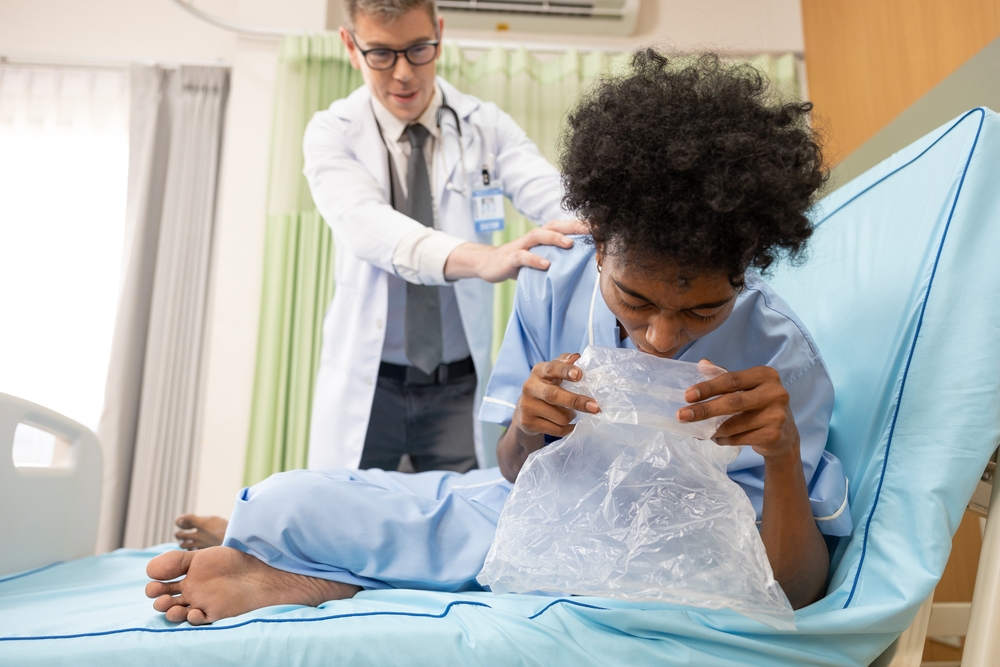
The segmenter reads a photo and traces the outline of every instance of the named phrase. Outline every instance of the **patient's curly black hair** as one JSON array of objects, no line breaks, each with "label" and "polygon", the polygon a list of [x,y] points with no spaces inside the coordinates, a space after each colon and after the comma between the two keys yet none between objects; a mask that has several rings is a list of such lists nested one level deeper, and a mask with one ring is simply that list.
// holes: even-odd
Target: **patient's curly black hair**
[{"label": "patient's curly black hair", "polygon": [[595,243],[606,253],[623,254],[647,268],[668,263],[686,271],[723,271],[736,287],[748,267],[764,272],[781,256],[800,257],[814,228],[805,214],[826,177],[820,147],[805,121],[812,104],[777,102],[763,74],[749,65],[723,63],[716,54],[670,61],[652,49],[635,53],[629,73],[603,80],[571,111],[562,144],[561,164],[565,189],[564,205],[589,224]]}]

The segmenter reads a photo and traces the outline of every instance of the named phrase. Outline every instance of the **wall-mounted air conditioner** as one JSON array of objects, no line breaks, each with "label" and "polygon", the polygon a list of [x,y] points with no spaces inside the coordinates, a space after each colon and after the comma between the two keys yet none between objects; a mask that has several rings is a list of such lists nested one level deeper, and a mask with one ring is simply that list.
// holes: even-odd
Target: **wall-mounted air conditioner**
[{"label": "wall-mounted air conditioner", "polygon": [[587,34],[632,35],[636,27],[640,0],[437,0],[437,7],[445,17],[446,25],[451,28],[489,30]]}]

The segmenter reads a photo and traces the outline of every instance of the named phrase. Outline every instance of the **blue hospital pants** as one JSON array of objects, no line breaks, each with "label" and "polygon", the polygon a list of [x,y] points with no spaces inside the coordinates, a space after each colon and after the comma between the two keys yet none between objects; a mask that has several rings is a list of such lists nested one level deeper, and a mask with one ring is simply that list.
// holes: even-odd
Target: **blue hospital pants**
[{"label": "blue hospital pants", "polygon": [[511,487],[496,468],[459,473],[440,471],[408,474],[379,470],[299,470],[276,474],[240,492],[223,544],[257,557],[276,569],[375,589],[380,588],[412,588],[441,591],[482,590],[475,580],[481,569],[495,533],[500,512]]}]

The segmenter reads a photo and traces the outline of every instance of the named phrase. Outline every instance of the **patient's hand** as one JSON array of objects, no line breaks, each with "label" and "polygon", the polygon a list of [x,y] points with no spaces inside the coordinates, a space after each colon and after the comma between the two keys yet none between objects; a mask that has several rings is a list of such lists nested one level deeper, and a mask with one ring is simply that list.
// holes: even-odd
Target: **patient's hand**
[{"label": "patient's hand", "polygon": [[497,452],[499,466],[506,479],[514,481],[528,455],[544,446],[544,435],[562,437],[568,435],[575,428],[570,423],[578,411],[596,414],[599,410],[597,403],[592,398],[567,391],[560,386],[564,380],[576,381],[582,378],[582,371],[573,364],[581,355],[574,353],[561,355],[558,359],[536,364],[524,385],[513,416],[511,426],[498,443]]},{"label": "patient's hand", "polygon": [[824,594],[829,566],[829,553],[813,516],[801,459],[799,435],[789,403],[789,396],[775,370],[766,365],[736,372],[729,372],[689,388],[684,398],[693,404],[678,411],[677,418],[681,421],[698,421],[717,416],[733,415],[720,426],[713,439],[719,445],[749,445],[764,458],[764,489],[760,533],[775,577],[796,610],[819,599]]},{"label": "patient's hand", "polygon": [[576,381],[582,379],[582,371],[574,365],[581,355],[575,353],[562,355],[557,359],[535,365],[522,390],[512,421],[512,426],[516,426],[526,435],[544,434],[561,437],[568,435],[574,429],[570,423],[578,410],[596,415],[599,410],[597,403],[592,398],[567,391],[560,386],[563,380]]},{"label": "patient's hand", "polygon": [[713,417],[731,415],[718,429],[712,440],[721,445],[749,445],[765,459],[777,456],[787,456],[799,460],[799,435],[789,403],[789,394],[782,384],[778,372],[767,366],[758,366],[747,370],[725,373],[713,379],[693,385],[686,392],[685,399],[693,405],[678,411],[677,420],[684,422],[699,421]]}]

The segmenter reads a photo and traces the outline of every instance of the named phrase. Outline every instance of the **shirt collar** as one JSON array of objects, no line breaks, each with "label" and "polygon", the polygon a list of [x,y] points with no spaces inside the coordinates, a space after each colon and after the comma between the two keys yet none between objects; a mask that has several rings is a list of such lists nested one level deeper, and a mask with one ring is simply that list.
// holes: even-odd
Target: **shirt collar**
[{"label": "shirt collar", "polygon": [[[373,94],[371,98],[374,113],[384,137],[400,142],[408,141],[405,130],[409,123],[400,119],[391,113]],[[436,83],[434,94],[428,106],[416,122],[424,126],[435,138],[439,138],[439,129],[436,122],[438,109],[443,105],[443,95],[440,87]]]}]

